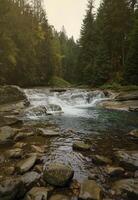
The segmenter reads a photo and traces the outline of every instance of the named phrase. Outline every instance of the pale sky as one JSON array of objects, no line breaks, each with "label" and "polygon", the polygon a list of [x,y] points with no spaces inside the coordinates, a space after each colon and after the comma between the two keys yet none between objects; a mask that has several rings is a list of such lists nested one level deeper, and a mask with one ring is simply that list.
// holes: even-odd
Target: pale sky
[{"label": "pale sky", "polygon": [[[73,35],[75,39],[77,39],[79,38],[80,30],[83,18],[84,18],[86,7],[88,0],[44,0],[46,10],[49,23],[54,26],[57,31],[60,31],[63,25],[65,27],[67,34],[69,37]],[[95,0],[95,7],[97,8],[99,4],[100,0]]]}]

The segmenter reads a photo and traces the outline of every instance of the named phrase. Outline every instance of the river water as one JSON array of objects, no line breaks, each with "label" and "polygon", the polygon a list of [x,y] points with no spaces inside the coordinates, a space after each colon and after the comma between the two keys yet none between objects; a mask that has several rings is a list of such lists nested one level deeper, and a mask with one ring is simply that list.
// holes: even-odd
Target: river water
[{"label": "river water", "polygon": [[[27,110],[23,118],[26,123],[43,124],[50,122],[58,125],[61,133],[61,137],[52,138],[48,139],[48,150],[44,159],[46,165],[51,162],[56,161],[62,162],[66,164],[70,164],[73,168],[75,172],[75,177],[80,180],[81,180],[88,176],[89,172],[92,168],[93,164],[91,158],[92,154],[99,154],[111,157],[113,156],[113,151],[117,149],[136,150],[138,144],[131,140],[125,135],[132,130],[138,128],[138,117],[137,113],[122,111],[109,110],[99,107],[98,103],[106,99],[103,92],[99,91],[89,91],[78,89],[72,89],[65,92],[52,92],[48,89],[41,88],[39,89],[26,89],[25,91],[31,103],[30,107],[32,108],[42,106],[46,108],[49,115],[47,115],[43,112],[37,113],[33,111]],[[92,145],[91,152],[86,152],[84,153],[75,151],[71,148],[74,141],[83,141],[88,143]],[[62,113],[59,108],[52,105],[59,105],[62,109]]]}]

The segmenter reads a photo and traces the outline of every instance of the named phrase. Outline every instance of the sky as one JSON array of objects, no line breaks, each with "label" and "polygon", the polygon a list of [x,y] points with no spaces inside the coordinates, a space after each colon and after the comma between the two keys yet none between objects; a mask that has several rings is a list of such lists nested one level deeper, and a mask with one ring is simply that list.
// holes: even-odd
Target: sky
[{"label": "sky", "polygon": [[[44,0],[44,6],[45,6],[48,19],[49,23],[54,26],[57,31],[60,31],[63,25],[65,28],[66,32],[69,37],[73,36],[75,39],[75,40],[79,38],[80,30],[83,18],[84,18],[85,13],[87,6],[87,4],[88,0]],[[95,0],[95,7],[97,8],[99,4],[100,0]]]}]

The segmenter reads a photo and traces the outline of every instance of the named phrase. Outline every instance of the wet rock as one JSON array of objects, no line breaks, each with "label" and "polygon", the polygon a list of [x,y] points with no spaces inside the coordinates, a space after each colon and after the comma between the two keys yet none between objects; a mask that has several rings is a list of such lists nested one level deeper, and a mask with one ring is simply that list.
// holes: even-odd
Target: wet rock
[{"label": "wet rock", "polygon": [[74,142],[73,145],[73,149],[76,150],[82,151],[86,151],[91,149],[91,146],[90,145],[83,142],[81,142],[77,141],[79,142]]},{"label": "wet rock", "polygon": [[6,86],[0,86],[0,104],[4,104],[9,103],[20,101],[28,101],[28,100],[24,92],[17,86],[14,86],[8,85]]},{"label": "wet rock", "polygon": [[34,145],[30,146],[33,148],[31,149],[39,153],[44,153],[46,150],[44,146],[39,147],[39,146]]},{"label": "wet rock", "polygon": [[49,90],[51,91],[49,92],[66,92],[67,90],[68,89],[58,88],[54,88]]},{"label": "wet rock", "polygon": [[12,139],[13,138],[15,134],[14,130],[10,127],[9,126],[5,126],[5,127],[0,128],[0,143],[5,143]]},{"label": "wet rock", "polygon": [[61,135],[58,133],[60,132],[54,131],[56,130],[49,129],[39,128],[38,130],[39,134],[45,137],[53,137]]},{"label": "wet rock", "polygon": [[96,155],[92,157],[92,159],[95,164],[102,165],[112,164],[112,160],[104,156]]},{"label": "wet rock", "polygon": [[15,141],[17,141],[25,138],[28,137],[34,136],[36,134],[33,132],[19,132],[19,134],[18,132],[14,138]]},{"label": "wet rock", "polygon": [[81,184],[81,188],[79,198],[81,200],[101,200],[102,192],[102,191],[99,185],[93,180],[86,180]]},{"label": "wet rock", "polygon": [[27,143],[18,142],[14,145],[14,148],[22,148],[27,145],[25,144]]},{"label": "wet rock", "polygon": [[24,174],[21,178],[21,180],[23,183],[26,189],[26,190],[30,189],[34,186],[35,186],[36,183],[37,185],[38,180],[39,182],[40,176],[37,172],[31,171],[33,172],[28,172]]},{"label": "wet rock", "polygon": [[125,179],[117,181],[114,183],[113,184],[112,190],[114,190],[117,195],[127,195],[128,199],[134,199],[138,198],[138,179]]},{"label": "wet rock", "polygon": [[42,173],[43,171],[43,166],[41,165],[35,165],[34,170],[35,171],[39,173]]},{"label": "wet rock", "polygon": [[0,116],[0,126],[6,126],[18,124],[23,122],[22,121],[16,117],[14,116]]},{"label": "wet rock", "polygon": [[19,148],[15,148],[15,149],[8,150],[6,153],[7,157],[10,158],[16,159],[17,158],[21,158],[23,154],[23,150]]},{"label": "wet rock", "polygon": [[50,111],[54,111],[61,112],[62,110],[62,108],[58,105],[54,104],[51,104],[47,105],[47,107],[48,113]]},{"label": "wet rock", "polygon": [[5,169],[6,176],[7,175],[13,175],[15,171],[15,167],[13,166],[9,166],[9,167]]},{"label": "wet rock", "polygon": [[116,176],[123,175],[125,171],[122,167],[117,167],[107,166],[106,171],[108,175],[112,176]]},{"label": "wet rock", "polygon": [[129,109],[130,112],[138,112],[138,106],[130,106]]},{"label": "wet rock", "polygon": [[134,100],[138,100],[138,91],[133,91],[135,92],[128,92],[130,93],[123,92],[125,93],[120,93],[119,95],[115,97],[115,100],[120,101],[125,101]]},{"label": "wet rock", "polygon": [[47,108],[44,106],[40,106],[42,105],[38,106],[27,109],[27,113],[33,114],[31,113],[33,113],[38,116],[41,115],[47,115]]},{"label": "wet rock", "polygon": [[134,129],[136,130],[132,130],[132,131],[128,133],[128,137],[129,136],[135,139],[138,139],[138,129]]},{"label": "wet rock", "polygon": [[115,152],[115,156],[117,160],[120,164],[121,165],[126,169],[134,171],[132,170],[138,170],[138,151],[125,151],[121,150],[123,151],[117,151]]},{"label": "wet rock", "polygon": [[67,196],[68,195],[58,194],[54,194],[56,195],[52,195],[49,200],[71,200],[71,197]]},{"label": "wet rock", "polygon": [[23,196],[24,194],[23,183],[20,181],[22,180],[16,179],[7,178],[6,180],[0,182],[0,200],[11,200],[20,199],[19,197]]},{"label": "wet rock", "polygon": [[17,165],[16,168],[19,173],[21,173],[21,174],[26,172],[30,170],[34,165],[37,159],[37,155],[35,154],[31,155],[30,157],[20,161]]},{"label": "wet rock", "polygon": [[62,187],[67,185],[72,178],[73,178],[74,172],[71,168],[72,167],[59,163],[53,163],[48,166],[47,167],[44,171],[44,180],[48,183],[54,186],[57,186]]},{"label": "wet rock", "polygon": [[47,196],[48,192],[47,188],[43,187],[34,187],[26,194],[26,198],[25,196],[24,200],[47,200]]}]

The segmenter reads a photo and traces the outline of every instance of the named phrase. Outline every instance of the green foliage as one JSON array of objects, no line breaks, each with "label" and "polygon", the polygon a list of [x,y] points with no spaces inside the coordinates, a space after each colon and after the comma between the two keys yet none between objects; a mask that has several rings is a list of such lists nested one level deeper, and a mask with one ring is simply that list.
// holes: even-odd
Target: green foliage
[{"label": "green foliage", "polygon": [[72,85],[70,83],[59,77],[55,76],[54,77],[53,76],[49,82],[49,85],[52,86],[62,88],[66,87],[70,87]]}]

